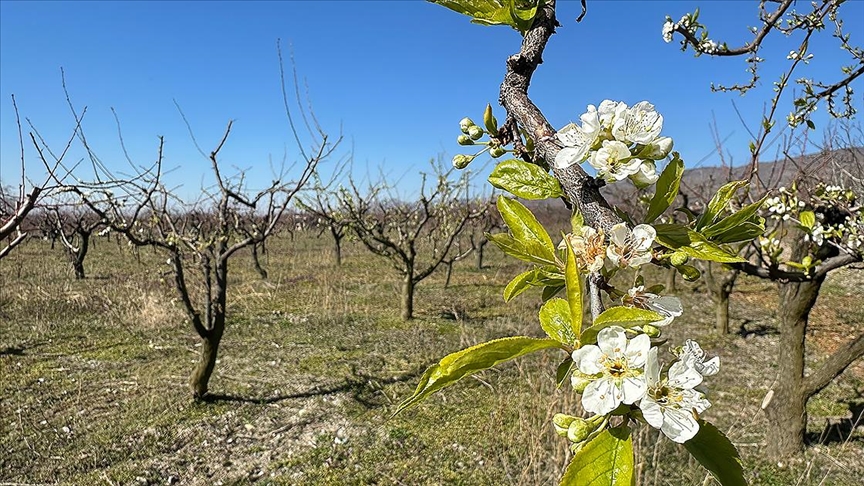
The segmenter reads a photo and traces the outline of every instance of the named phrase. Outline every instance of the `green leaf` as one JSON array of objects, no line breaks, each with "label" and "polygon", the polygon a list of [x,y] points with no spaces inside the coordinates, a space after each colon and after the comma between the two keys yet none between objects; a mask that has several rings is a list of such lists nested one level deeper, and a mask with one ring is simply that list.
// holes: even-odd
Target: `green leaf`
[{"label": "green leaf", "polygon": [[743,222],[748,221],[755,216],[757,212],[768,197],[767,193],[762,199],[746,206],[740,210],[714,224],[704,228],[699,232],[709,239],[713,239],[717,236],[722,234],[735,228],[742,224]]},{"label": "green leaf", "polygon": [[556,370],[556,384],[559,389],[565,382],[574,364],[572,357],[568,356],[558,367]]},{"label": "green leaf", "polygon": [[499,196],[497,202],[499,212],[514,238],[521,243],[526,251],[532,256],[548,264],[555,264],[555,247],[549,235],[531,212],[523,205],[517,201],[503,196]]},{"label": "green leaf", "polygon": [[564,289],[564,285],[551,285],[550,286],[546,286],[543,290],[541,299],[545,302],[552,298],[559,292]]},{"label": "green leaf", "polygon": [[739,225],[713,238],[713,241],[723,244],[734,243],[752,240],[765,232],[765,222],[763,218],[757,216],[753,220],[740,223]]},{"label": "green leaf", "polygon": [[626,425],[605,430],[577,451],[568,467],[561,481],[560,486],[632,486],[634,479],[634,459],[631,430]]},{"label": "green leaf", "polygon": [[524,33],[531,25],[537,9],[537,2],[532,2],[533,7],[525,8],[518,6],[515,0],[504,0],[504,4],[497,0],[429,0],[462,14],[472,17],[472,22],[484,25],[509,25]]},{"label": "green leaf", "polygon": [[568,239],[565,238],[567,250],[566,248],[565,280],[567,301],[569,305],[571,318],[572,331],[574,336],[578,336],[581,331],[583,314],[582,305],[581,277],[579,271],[578,266],[575,260],[575,254]]},{"label": "green leaf", "polygon": [[531,287],[532,282],[536,281],[538,277],[539,269],[535,268],[519,274],[508,283],[504,290],[503,297],[505,302],[508,302],[512,299]]},{"label": "green leaf", "polygon": [[746,486],[747,482],[744,477],[740,458],[738,452],[734,446],[724,434],[711,424],[699,419],[700,429],[693,438],[684,443],[685,447],[696,460],[712,473],[722,486]]},{"label": "green leaf", "polygon": [[651,200],[645,222],[649,224],[656,220],[670,206],[677,196],[679,189],[681,178],[683,174],[684,165],[677,152],[672,153],[673,158],[667,165],[657,180],[655,193]]},{"label": "green leaf", "polygon": [[809,230],[812,230],[815,225],[816,221],[815,214],[813,211],[806,210],[799,213],[799,220],[802,226],[803,226]]},{"label": "green leaf", "polygon": [[506,254],[524,261],[544,265],[552,265],[556,263],[547,259],[536,256],[538,252],[542,252],[539,248],[539,243],[527,246],[510,235],[505,233],[491,234],[487,233],[486,237]]},{"label": "green leaf", "polygon": [[572,327],[572,318],[571,309],[566,300],[558,298],[552,298],[546,302],[541,308],[539,312],[540,325],[549,337],[563,344],[572,346],[576,341],[576,335]]},{"label": "green leaf", "polygon": [[575,232],[582,226],[584,226],[584,217],[581,213],[575,205],[570,219],[571,225],[571,231]]},{"label": "green leaf", "polygon": [[554,340],[518,336],[498,339],[479,344],[446,356],[436,364],[429,367],[424,373],[413,395],[400,404],[394,415],[422,401],[435,392],[453,384],[464,377],[526,354],[549,348],[560,348],[561,344]]},{"label": "green leaf", "polygon": [[559,182],[556,178],[548,174],[545,170],[538,166],[518,159],[511,159],[500,162],[491,173],[488,179],[493,186],[507,191],[520,198],[532,200],[555,198],[564,196]]},{"label": "green leaf", "polygon": [[622,306],[616,306],[606,310],[595,319],[593,325],[581,332],[580,341],[583,345],[596,342],[597,335],[602,329],[612,326],[618,326],[626,328],[652,323],[664,319],[661,315],[656,312],[644,309],[634,308]]},{"label": "green leaf", "polygon": [[653,224],[657,233],[656,242],[670,249],[682,252],[693,258],[724,263],[745,262],[745,259],[731,253],[714,243],[709,241],[701,234],[682,225],[676,224]]},{"label": "green leaf", "polygon": [[701,272],[696,268],[690,265],[683,264],[675,266],[676,270],[683,276],[685,280],[690,281],[694,281],[698,280],[701,276]]},{"label": "green leaf", "polygon": [[714,224],[721,211],[726,208],[729,202],[738,190],[748,184],[748,181],[733,181],[722,186],[712,198],[704,212],[697,221],[695,229],[698,231],[702,228]]}]

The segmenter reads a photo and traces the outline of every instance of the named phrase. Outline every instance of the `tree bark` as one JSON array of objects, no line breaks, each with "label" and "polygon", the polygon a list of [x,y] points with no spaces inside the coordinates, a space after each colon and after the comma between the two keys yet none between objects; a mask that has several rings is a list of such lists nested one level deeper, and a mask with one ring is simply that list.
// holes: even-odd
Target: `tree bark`
[{"label": "tree bark", "polygon": [[190,387],[195,398],[202,398],[207,394],[208,390],[209,381],[215,366],[218,354],[218,348],[221,341],[222,332],[216,332],[210,331],[207,336],[201,338],[201,348],[199,360],[190,378]]},{"label": "tree bark", "polygon": [[778,361],[778,376],[772,400],[764,408],[770,424],[766,434],[767,445],[766,452],[769,460],[776,461],[801,453],[804,447],[804,437],[807,419],[805,406],[808,398],[803,386],[804,372],[805,340],[809,314],[818,296],[824,277],[820,277],[812,281],[779,283],[779,311],[780,337]]},{"label": "tree bark", "polygon": [[667,270],[666,275],[666,279],[664,287],[664,293],[676,292],[676,278],[678,271],[674,267]]},{"label": "tree bark", "polygon": [[401,318],[406,321],[413,318],[413,302],[415,283],[410,272],[404,275],[401,292],[402,294]]},{"label": "tree bark", "polygon": [[331,227],[331,233],[334,239],[334,254],[335,262],[336,266],[342,266],[342,254],[341,241],[344,235],[340,234],[337,234]]},{"label": "tree bark", "polygon": [[719,334],[728,334],[730,330],[729,327],[729,297],[730,293],[722,289],[721,292],[714,296],[715,310],[715,331]]},{"label": "tree bark", "polygon": [[477,244],[475,250],[474,248],[475,254],[475,266],[477,270],[482,270],[484,263],[484,249],[487,242],[489,241],[485,239],[478,244]]},{"label": "tree bark", "polygon": [[728,334],[730,330],[729,319],[730,297],[739,273],[737,269],[716,274],[716,264],[711,262],[706,262],[703,268],[704,280],[715,307],[715,331],[720,334]]},{"label": "tree bark", "polygon": [[[258,248],[259,244],[254,242],[251,246],[252,257],[255,270],[257,271],[261,278],[266,280],[268,277],[268,272],[261,266],[259,258]],[[263,243],[262,246],[263,249]]]},{"label": "tree bark", "polygon": [[455,263],[451,260],[446,263],[447,268],[446,275],[446,277],[444,287],[448,289],[450,284],[452,273],[453,263]]}]

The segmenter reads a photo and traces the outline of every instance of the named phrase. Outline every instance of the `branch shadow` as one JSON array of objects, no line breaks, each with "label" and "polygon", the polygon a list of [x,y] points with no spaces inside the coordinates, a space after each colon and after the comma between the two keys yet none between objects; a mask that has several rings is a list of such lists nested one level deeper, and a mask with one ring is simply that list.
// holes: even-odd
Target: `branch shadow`
[{"label": "branch shadow", "polygon": [[864,436],[853,437],[854,430],[864,424],[864,400],[859,399],[846,402],[850,413],[849,416],[839,418],[835,417],[831,417],[825,418],[825,428],[820,432],[813,432],[807,433],[805,439],[807,444],[819,444],[844,443],[848,441],[864,442]]},{"label": "branch shadow", "polygon": [[382,386],[414,380],[419,377],[424,370],[419,369],[403,375],[385,378],[379,378],[358,373],[354,371],[353,376],[346,379],[343,383],[332,385],[328,387],[316,387],[309,390],[286,394],[282,394],[268,397],[249,397],[227,394],[207,394],[198,400],[206,403],[233,402],[257,404],[262,405],[275,403],[287,400],[323,396],[345,392],[350,392],[355,400],[370,409],[379,407],[385,404],[380,398]]}]

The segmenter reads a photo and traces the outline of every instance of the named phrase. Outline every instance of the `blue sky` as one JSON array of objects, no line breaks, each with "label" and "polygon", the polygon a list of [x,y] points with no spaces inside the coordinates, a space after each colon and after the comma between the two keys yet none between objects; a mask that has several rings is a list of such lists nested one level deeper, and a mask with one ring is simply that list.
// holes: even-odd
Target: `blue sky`
[{"label": "blue sky", "polygon": [[[4,184],[15,184],[19,170],[17,134],[10,96],[15,94],[21,114],[31,120],[54,148],[62,148],[74,125],[61,88],[60,67],[64,68],[73,103],[89,109],[84,125],[89,141],[110,167],[124,167],[111,108],[117,109],[129,154],[142,165],[155,159],[158,135],[166,137],[165,165],[174,169],[168,180],[190,195],[207,182],[208,161],[197,153],[173,102],[179,102],[205,152],[215,147],[229,119],[235,120],[234,130],[221,156],[226,167],[247,168],[252,185],[258,187],[270,180],[268,158],[296,160],[297,151],[288,130],[280,90],[276,40],[281,37],[284,51],[293,50],[300,76],[305,79],[317,118],[332,135],[344,133],[343,154],[353,147],[356,174],[377,173],[379,166],[409,194],[417,185],[416,171],[427,169],[429,159],[441,154],[448,160],[462,149],[455,143],[460,118],[467,115],[479,122],[486,102],[496,103],[506,57],[519,49],[520,35],[507,27],[481,27],[442,7],[419,1],[342,1],[190,2],[96,2],[0,1],[0,178]],[[587,106],[609,98],[632,103],[649,99],[665,117],[664,129],[691,168],[714,150],[709,125],[714,118],[736,164],[746,161],[748,136],[731,103],[755,130],[789,50],[797,47],[795,39],[773,38],[765,47],[761,87],[745,96],[710,93],[710,82],[746,82],[744,58],[726,59],[696,58],[663,41],[660,34],[665,14],[676,18],[698,6],[713,38],[737,45],[751,38],[747,27],[756,23],[757,1],[657,1],[589,0],[588,16],[578,25],[579,2],[560,2],[558,14],[562,26],[551,41],[530,89],[533,98],[557,128],[577,119]],[[815,58],[804,74],[836,80],[840,65],[851,62],[830,37],[830,28],[810,44]],[[844,7],[847,31],[853,34],[852,43],[864,44],[864,1],[854,0]],[[29,172],[38,176],[39,162],[27,147]],[[824,108],[820,108],[816,123],[825,127]],[[717,155],[708,157],[702,165],[718,164]],[[77,148],[69,160],[83,157]]]}]

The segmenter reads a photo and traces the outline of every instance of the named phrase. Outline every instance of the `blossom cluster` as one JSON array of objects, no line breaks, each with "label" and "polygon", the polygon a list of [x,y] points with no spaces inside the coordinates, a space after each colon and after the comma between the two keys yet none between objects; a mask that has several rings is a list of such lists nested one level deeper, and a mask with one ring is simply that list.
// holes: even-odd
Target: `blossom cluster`
[{"label": "blossom cluster", "polygon": [[[603,229],[597,230],[588,226],[582,226],[572,233],[565,236],[573,250],[576,261],[582,273],[595,273],[604,267],[606,258],[615,266],[621,268],[630,267],[634,268],[651,261],[653,257],[651,249],[656,236],[656,231],[651,225],[643,224],[635,226],[632,230],[624,223],[618,223],[611,228],[607,245]],[[558,248],[565,248],[567,244],[563,240]]]},{"label": "blossom cluster", "polygon": [[597,172],[598,176],[609,182],[616,182],[628,178],[638,187],[645,187],[657,181],[656,161],[664,159],[671,151],[674,141],[669,137],[659,137],[663,123],[663,118],[648,101],[643,101],[629,107],[623,102],[605,100],[597,107],[589,104],[586,112],[580,116],[581,125],[570,123],[557,132],[556,137],[563,147],[554,158],[555,167],[561,169],[587,161]]},{"label": "blossom cluster", "polygon": [[[783,221],[800,220],[800,213],[810,206],[818,208],[830,208],[834,211],[841,210],[848,214],[840,220],[830,221],[826,219],[825,211],[814,211],[815,223],[804,228],[808,231],[804,239],[820,247],[827,242],[845,246],[849,250],[855,251],[864,248],[864,215],[859,208],[855,206],[856,196],[854,192],[837,185],[828,185],[822,184],[816,188],[810,197],[810,205],[800,200],[794,191],[783,187],[778,190],[779,195],[766,200],[766,205],[769,217]],[[779,248],[779,244],[767,239],[763,242],[760,238],[760,245],[764,248],[771,246]]]},{"label": "blossom cluster", "polygon": [[637,405],[645,422],[661,431],[674,442],[682,443],[694,437],[699,430],[698,415],[711,406],[704,394],[695,388],[703,382],[703,377],[715,374],[719,371],[719,358],[715,357],[706,361],[705,353],[695,341],[688,340],[677,353],[676,359],[667,367],[661,367],[656,346],[652,348],[648,334],[639,334],[628,340],[626,329],[618,326],[611,326],[599,331],[596,345],[585,345],[571,353],[575,368],[571,379],[574,389],[582,392],[582,405],[587,411],[599,416],[604,416],[612,412],[622,405]]}]

